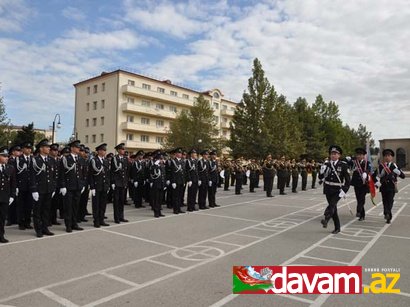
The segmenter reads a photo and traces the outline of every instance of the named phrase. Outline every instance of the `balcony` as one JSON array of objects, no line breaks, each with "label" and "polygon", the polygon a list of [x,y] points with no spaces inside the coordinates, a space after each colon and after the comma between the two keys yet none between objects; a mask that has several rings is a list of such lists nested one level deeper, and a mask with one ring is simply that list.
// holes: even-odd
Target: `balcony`
[{"label": "balcony", "polygon": [[221,122],[221,128],[225,129],[229,129],[230,127],[230,123],[228,122]]},{"label": "balcony", "polygon": [[138,131],[147,132],[159,134],[166,134],[167,132],[167,127],[157,127],[154,125],[148,125],[129,122],[126,122],[121,124],[121,130]]},{"label": "balcony", "polygon": [[148,89],[144,89],[140,87],[129,85],[123,85],[122,88],[122,92],[125,94],[143,97],[157,100],[159,101],[170,102],[174,104],[177,104],[189,107],[193,106],[193,100],[167,94]]},{"label": "balcony", "polygon": [[229,116],[233,116],[234,115],[234,111],[230,109],[222,109],[221,111],[221,115]]},{"label": "balcony", "polygon": [[150,142],[131,141],[127,141],[129,140],[125,141],[122,141],[125,143],[125,147],[128,149],[143,149],[154,150],[162,148],[160,143]]},{"label": "balcony", "polygon": [[136,104],[128,103],[123,103],[121,106],[122,111],[133,113],[144,114],[148,114],[153,116],[171,119],[175,119],[177,115],[177,113],[169,111],[144,106]]}]

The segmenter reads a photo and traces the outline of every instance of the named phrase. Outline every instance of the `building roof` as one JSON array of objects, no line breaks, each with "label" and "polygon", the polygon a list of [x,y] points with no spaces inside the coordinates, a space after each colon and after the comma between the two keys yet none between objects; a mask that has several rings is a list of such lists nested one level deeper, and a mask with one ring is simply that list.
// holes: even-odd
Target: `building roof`
[{"label": "building roof", "polygon": [[391,138],[387,139],[383,139],[379,140],[379,142],[386,141],[406,141],[410,140],[410,138]]}]

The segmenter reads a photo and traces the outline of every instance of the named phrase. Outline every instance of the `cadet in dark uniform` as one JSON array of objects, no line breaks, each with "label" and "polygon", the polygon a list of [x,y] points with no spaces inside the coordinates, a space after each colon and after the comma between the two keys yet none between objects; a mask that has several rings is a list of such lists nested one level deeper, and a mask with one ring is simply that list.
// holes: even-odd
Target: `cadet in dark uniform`
[{"label": "cadet in dark uniform", "polygon": [[79,156],[80,148],[80,141],[76,140],[69,144],[70,150],[70,154],[62,157],[59,170],[59,180],[60,192],[63,196],[64,218],[66,228],[66,232],[72,232],[72,230],[83,230],[83,228],[79,227],[77,223],[77,219],[80,197],[85,190],[86,181],[85,164],[85,160]]},{"label": "cadet in dark uniform", "polygon": [[300,164],[299,163],[301,177],[302,181],[301,185],[302,191],[306,191],[307,183],[307,176],[308,176],[306,163],[306,159],[303,159]]},{"label": "cadet in dark uniform", "polygon": [[113,191],[114,222],[118,224],[121,222],[129,222],[124,217],[125,191],[128,181],[129,164],[127,159],[124,155],[125,151],[125,144],[121,143],[114,148],[117,150],[118,154],[113,157],[111,163],[111,187]]},{"label": "cadet in dark uniform", "polygon": [[165,163],[166,175],[166,188],[167,186],[166,195],[166,204],[168,209],[172,209],[172,198],[173,190],[170,185],[171,181],[171,165],[172,161],[174,158],[174,150],[170,150],[172,151],[169,151],[170,156],[168,160],[167,159]]},{"label": "cadet in dark uniform", "polygon": [[209,163],[208,159],[209,151],[205,150],[201,152],[201,157],[198,162],[198,174],[199,178],[198,185],[198,201],[199,209],[203,210],[208,209],[210,208],[206,206],[206,200],[208,191],[209,173],[208,168],[209,170]]},{"label": "cadet in dark uniform", "polygon": [[314,161],[316,160],[312,160],[311,162],[311,166],[312,182],[312,189],[316,189],[315,183],[316,184],[318,170],[320,169],[319,165]]},{"label": "cadet in dark uniform", "polygon": [[148,177],[150,187],[151,197],[151,205],[154,212],[154,217],[158,218],[165,216],[161,213],[162,205],[163,195],[165,187],[165,168],[162,154],[158,151],[154,156],[151,165],[150,163],[149,179]]},{"label": "cadet in dark uniform", "polygon": [[105,157],[107,144],[104,143],[96,147],[97,155],[89,161],[88,174],[88,182],[90,187],[92,198],[92,207],[93,219],[94,227],[98,228],[101,226],[110,226],[104,220],[105,210],[106,212],[107,197],[110,187],[110,166],[109,162]]},{"label": "cadet in dark uniform", "polygon": [[[16,196],[13,201],[8,208],[7,219],[7,225],[5,226],[10,226],[16,224],[17,224],[17,196]],[[8,164],[12,165],[16,172],[17,172],[16,167],[16,159],[22,155],[21,147],[18,145],[16,145],[11,147],[9,151],[11,155],[10,156],[8,160]],[[17,189],[16,187],[16,194],[18,194]]]},{"label": "cadet in dark uniform", "polygon": [[264,162],[262,169],[263,171],[264,189],[266,192],[266,196],[269,197],[273,197],[272,193],[274,176],[274,170],[275,172],[273,160],[271,155],[268,155]]},{"label": "cadet in dark uniform", "polygon": [[278,168],[277,172],[278,180],[277,187],[280,191],[280,195],[286,195],[286,193],[284,191],[286,183],[287,177],[287,168],[285,158],[285,156],[282,156],[281,161],[278,162]]},{"label": "cadet in dark uniform", "polygon": [[357,202],[357,206],[356,217],[359,217],[359,221],[365,220],[365,211],[364,207],[366,194],[369,193],[368,178],[372,173],[371,164],[369,161],[364,160],[365,156],[367,153],[364,148],[355,148],[356,157],[348,162],[353,171],[352,176],[351,185],[354,186],[355,194]]},{"label": "cadet in dark uniform", "polygon": [[171,159],[170,166],[170,176],[171,174],[170,180],[172,191],[172,206],[174,214],[185,213],[185,212],[181,210],[181,206],[182,206],[185,181],[184,167],[182,159],[182,148],[178,148],[174,150],[175,155],[175,159]]},{"label": "cadet in dark uniform", "polygon": [[292,183],[292,191],[293,193],[297,193],[297,189],[299,174],[300,170],[299,165],[294,158],[291,163],[291,167]]},{"label": "cadet in dark uniform", "polygon": [[241,194],[243,178],[245,173],[245,171],[242,165],[242,161],[238,159],[237,158],[235,165],[234,171],[235,179],[235,195],[239,195]]},{"label": "cadet in dark uniform", "polygon": [[189,157],[186,161],[186,174],[187,180],[186,178],[188,189],[187,210],[190,212],[199,210],[195,208],[196,199],[198,191],[198,182],[199,178],[198,169],[197,150],[193,149],[192,150],[188,152]]},{"label": "cadet in dark uniform", "polygon": [[[85,185],[85,189],[81,195],[80,198],[79,208],[77,218],[77,222],[79,223],[89,221],[85,218],[88,212],[87,207],[89,198],[89,194],[90,188],[89,190],[88,180]],[[84,159],[85,163],[85,168],[84,168],[86,179],[88,176],[88,171],[89,161],[90,149],[84,145],[81,144],[80,152],[80,156]]]},{"label": "cadet in dark uniform", "polygon": [[[57,210],[60,210],[60,215],[62,211],[62,204],[61,195],[58,190],[59,188],[57,183],[56,186],[56,190],[53,197],[52,198],[51,202],[50,215],[50,219],[49,226],[54,225],[58,225],[62,224],[57,221]],[[50,145],[49,159],[54,160],[56,177],[56,182],[58,183],[59,174],[59,170],[60,158],[58,155],[59,148],[59,144],[54,143]]]},{"label": "cadet in dark uniform", "polygon": [[209,207],[213,208],[214,207],[218,207],[220,206],[216,204],[216,196],[218,181],[219,180],[218,163],[216,160],[217,153],[214,150],[210,152],[209,167],[209,172],[208,193],[208,199]]},{"label": "cadet in dark uniform", "polygon": [[230,160],[228,158],[225,162],[224,160],[223,168],[224,172],[224,191],[229,191],[230,180],[232,171],[232,164]]},{"label": "cadet in dark uniform", "polygon": [[135,208],[143,208],[145,207],[142,203],[143,196],[145,183],[147,178],[147,173],[146,163],[147,162],[143,161],[144,152],[141,150],[137,152],[137,153],[134,161],[131,166],[131,182],[134,188],[133,199]]},{"label": "cadet in dark uniform", "polygon": [[8,243],[9,241],[4,237],[5,233],[4,227],[8,208],[15,198],[16,188],[16,177],[15,170],[13,166],[7,164],[9,152],[8,153],[7,147],[1,147],[0,150],[0,243]]},{"label": "cadet in dark uniform", "polygon": [[392,149],[386,149],[382,151],[383,157],[383,162],[379,166],[378,172],[380,180],[380,183],[376,183],[377,186],[380,187],[380,191],[382,195],[382,199],[384,210],[384,216],[386,220],[386,223],[390,224],[392,219],[392,208],[393,206],[395,193],[398,193],[397,186],[397,177],[404,179],[405,175],[393,161],[394,153]]},{"label": "cadet in dark uniform", "polygon": [[39,150],[39,154],[32,158],[30,165],[30,188],[34,202],[33,211],[33,215],[34,227],[37,237],[43,237],[44,234],[50,236],[55,234],[48,230],[48,225],[49,227],[51,201],[56,192],[57,184],[57,169],[58,167],[55,160],[49,157],[50,145],[47,139],[43,139],[36,145],[36,149]]},{"label": "cadet in dark uniform", "polygon": [[348,166],[346,162],[340,160],[342,153],[342,149],[336,145],[332,145],[329,149],[330,161],[326,161],[320,170],[319,179],[324,179],[324,193],[327,199],[328,205],[324,213],[325,218],[320,221],[325,229],[329,221],[332,217],[336,229],[331,233],[336,234],[340,232],[340,222],[337,211],[337,204],[340,199],[345,197],[350,185],[350,176],[348,170]]}]

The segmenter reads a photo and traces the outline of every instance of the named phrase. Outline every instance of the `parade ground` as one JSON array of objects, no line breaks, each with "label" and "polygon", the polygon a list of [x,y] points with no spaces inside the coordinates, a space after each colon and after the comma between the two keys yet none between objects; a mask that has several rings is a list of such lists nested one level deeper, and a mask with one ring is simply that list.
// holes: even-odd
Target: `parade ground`
[{"label": "parade ground", "polygon": [[[349,213],[348,204],[355,213],[356,202],[353,190],[349,191],[347,199],[339,202],[338,209],[343,231],[335,235],[330,233],[334,228],[331,220],[327,229],[322,228],[320,223],[326,203],[321,187],[294,194],[287,189],[288,195],[279,196],[275,188],[273,198],[266,198],[262,186],[254,193],[248,193],[249,186],[244,186],[243,195],[235,195],[233,186],[229,191],[217,190],[217,208],[190,213],[175,215],[168,209],[162,210],[166,217],[154,218],[152,211],[147,208],[137,209],[132,206],[126,206],[126,216],[130,223],[114,224],[112,218],[112,203],[108,205],[107,214],[110,227],[93,228],[91,216],[87,223],[82,223],[83,230],[65,234],[63,225],[50,228],[57,235],[50,237],[36,238],[33,230],[20,231],[16,226],[6,227],[6,236],[11,242],[0,246],[1,271],[0,290],[0,305],[9,306],[235,306],[410,306],[410,178],[399,181],[399,191],[395,199],[392,224],[388,225],[384,221],[380,195],[376,200],[377,206],[373,206],[368,197],[366,203],[366,221],[360,222]],[[401,276],[395,288],[402,289],[400,294],[321,295],[232,295],[232,269],[233,265],[358,265],[364,268],[399,268]],[[363,271],[363,283],[368,284],[371,276]]]}]

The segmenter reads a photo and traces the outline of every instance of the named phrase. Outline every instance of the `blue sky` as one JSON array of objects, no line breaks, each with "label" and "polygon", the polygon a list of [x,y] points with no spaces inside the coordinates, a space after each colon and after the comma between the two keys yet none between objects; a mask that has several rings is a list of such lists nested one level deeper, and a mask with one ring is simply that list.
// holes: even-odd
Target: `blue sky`
[{"label": "blue sky", "polygon": [[408,55],[410,47],[410,7],[407,1],[362,0],[306,1],[146,1],[120,0],[116,1],[0,0],[0,71],[1,93],[5,100],[7,113],[12,123],[21,125],[34,121],[36,127],[43,128],[50,126],[56,113],[60,113],[63,126],[58,132],[58,140],[62,141],[68,138],[73,130],[74,90],[72,84],[111,69],[128,67],[143,73],[169,79],[202,90],[218,87],[227,96],[239,101],[251,72],[252,59],[259,57],[267,75],[279,93],[284,94],[292,103],[300,95],[312,103],[317,94],[322,94],[327,101],[332,100],[338,102],[343,121],[356,128],[361,122],[372,132],[375,139],[410,136],[410,104],[408,93],[410,74]]}]

